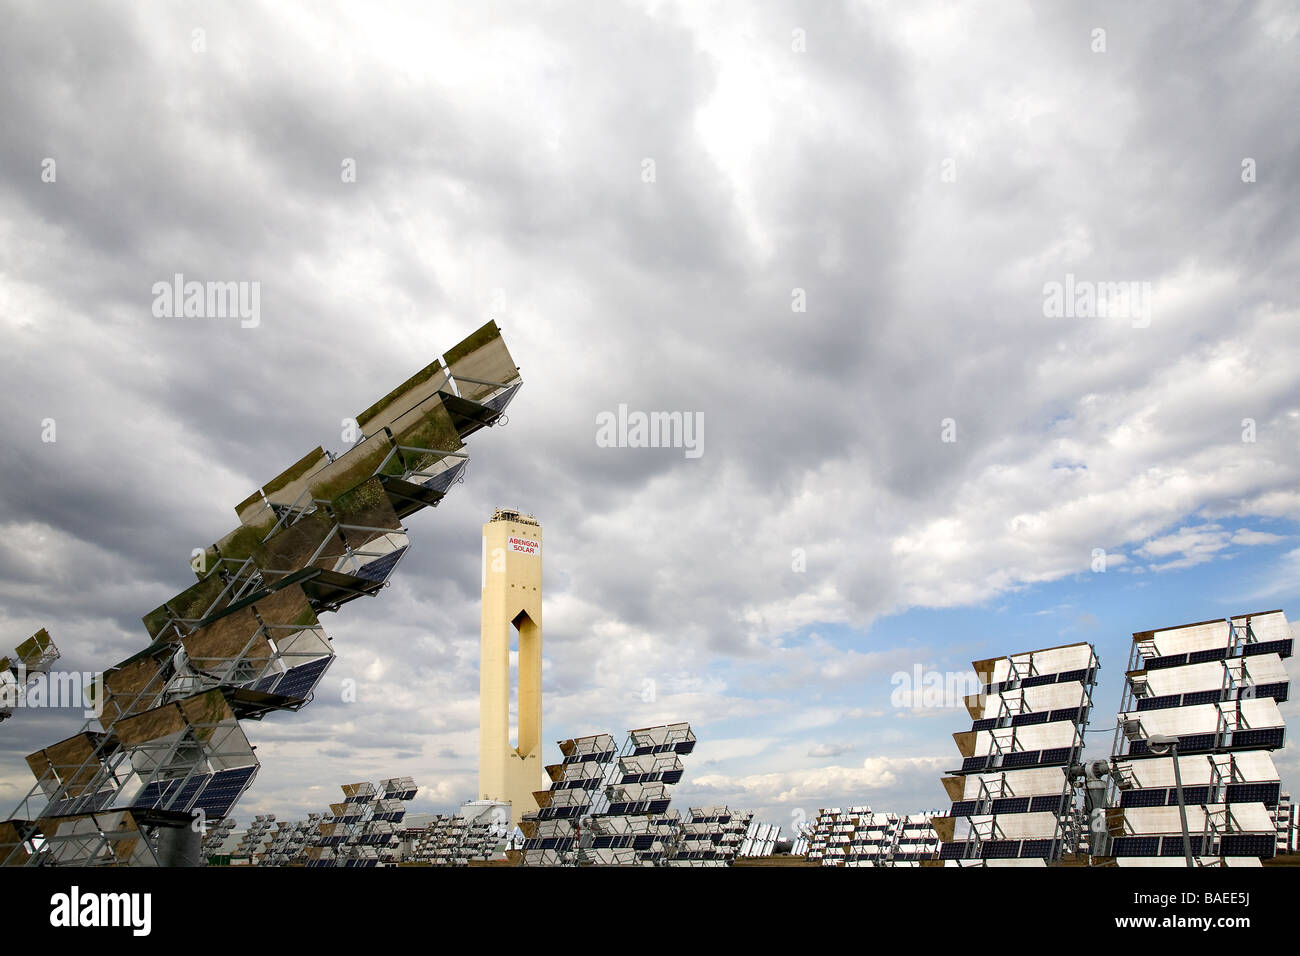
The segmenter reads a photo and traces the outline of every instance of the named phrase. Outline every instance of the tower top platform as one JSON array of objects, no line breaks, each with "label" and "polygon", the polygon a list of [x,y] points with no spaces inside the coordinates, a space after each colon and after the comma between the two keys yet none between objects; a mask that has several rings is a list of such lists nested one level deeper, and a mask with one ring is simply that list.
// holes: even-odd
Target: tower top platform
[{"label": "tower top platform", "polygon": [[540,527],[540,524],[534,516],[526,514],[515,509],[506,509],[498,508],[494,512],[490,522],[506,521],[524,524],[534,525]]}]

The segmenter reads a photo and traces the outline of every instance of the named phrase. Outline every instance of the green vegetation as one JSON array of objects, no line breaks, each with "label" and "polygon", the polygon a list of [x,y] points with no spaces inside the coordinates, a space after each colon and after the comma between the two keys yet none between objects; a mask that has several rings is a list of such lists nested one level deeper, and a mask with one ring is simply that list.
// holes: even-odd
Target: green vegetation
[{"label": "green vegetation", "polygon": [[[450,416],[442,405],[438,405],[395,438],[396,444],[408,448],[430,449],[441,451],[458,451],[463,445]],[[403,451],[383,468],[382,474],[401,478],[410,471],[418,471],[441,459],[443,455],[424,453],[414,453]]]},{"label": "green vegetation", "polygon": [[[309,485],[313,499],[331,501],[370,477],[392,448],[389,442],[382,437],[372,437],[340,458],[332,465],[321,472],[322,481]],[[338,467],[346,461],[346,466]]]},{"label": "green vegetation", "polygon": [[378,478],[372,477],[346,492],[331,501],[331,508],[336,514],[343,515],[356,514],[386,502],[387,497]]},{"label": "green vegetation", "polygon": [[263,486],[264,494],[269,497],[308,472],[311,468],[325,457],[323,449],[318,446],[306,455]]},{"label": "green vegetation", "polygon": [[172,615],[165,604],[164,604],[145,615],[142,620],[147,631],[152,638],[156,638],[166,624],[171,619]]},{"label": "green vegetation", "polygon": [[364,427],[370,421],[408,391],[429,380],[435,375],[443,372],[440,363],[436,360],[406,380],[360,414],[357,418],[358,425]]},{"label": "green vegetation", "polygon": [[315,611],[308,606],[291,622],[292,626],[304,628],[316,626],[319,622]]},{"label": "green vegetation", "polygon": [[256,557],[258,565],[265,571],[293,572],[302,569],[333,528],[334,520],[329,516],[319,511],[304,517],[292,526],[283,528],[259,547]]},{"label": "green vegetation", "polygon": [[242,525],[218,543],[217,547],[222,558],[242,561],[256,554],[256,549],[274,525],[274,521],[268,520],[260,526],[254,527]]},{"label": "green vegetation", "polygon": [[181,619],[195,619],[203,617],[225,586],[225,582],[218,575],[212,574],[207,578],[179,594],[168,603]]},{"label": "green vegetation", "polygon": [[50,646],[52,642],[47,630],[43,628],[31,637],[19,644],[15,650],[19,659],[25,662],[39,657],[41,652]]},{"label": "green vegetation", "polygon": [[204,741],[210,737],[214,729],[211,725],[218,724],[228,716],[228,709],[220,691],[213,690],[181,702],[186,717],[194,728],[195,736]]},{"label": "green vegetation", "polygon": [[458,451],[463,445],[449,414],[442,405],[438,405],[408,428],[394,436],[394,441],[401,446],[448,451]]},{"label": "green vegetation", "polygon": [[500,332],[494,320],[489,320],[486,324],[474,332],[447,352],[443,358],[448,367],[452,365],[500,336]]}]

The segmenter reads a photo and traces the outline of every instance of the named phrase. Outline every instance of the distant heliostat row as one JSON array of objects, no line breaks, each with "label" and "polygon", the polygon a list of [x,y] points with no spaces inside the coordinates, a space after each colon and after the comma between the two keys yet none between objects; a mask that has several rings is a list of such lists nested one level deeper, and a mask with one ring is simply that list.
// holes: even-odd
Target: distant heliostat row
[{"label": "distant heliostat row", "polygon": [[845,808],[825,808],[820,810],[806,837],[806,845],[798,848],[808,860],[826,866],[869,867],[910,867],[938,857],[938,839],[931,824],[931,814],[923,813],[904,815],[874,811],[868,805]]},{"label": "distant heliostat row", "polygon": [[197,582],[143,617],[151,643],[105,673],[94,719],[73,736],[28,756],[37,784],[0,829],[0,864],[160,864],[199,854],[187,836],[194,816],[222,819],[252,781],[259,764],[239,722],[306,705],[334,656],[332,642],[320,624],[319,614],[380,591],[409,547],[402,520],[421,508],[437,505],[466,467],[465,439],[478,429],[498,423],[522,382],[496,324],[490,322],[352,419],[355,443],[339,456],[317,447],[236,506],[240,526],[193,558]]},{"label": "distant heliostat row", "polygon": [[384,779],[378,786],[365,782],[342,785],[343,801],[330,805],[330,814],[311,814],[305,826],[289,827],[291,839],[283,845],[268,844],[264,865],[304,864],[309,867],[369,867],[397,860],[402,836],[402,822],[406,814],[406,803],[416,795],[416,785],[411,777]]},{"label": "distant heliostat row", "polygon": [[552,786],[535,794],[539,810],[525,815],[519,825],[524,837],[522,850],[511,853],[512,859],[525,866],[724,866],[731,865],[749,836],[752,852],[754,840],[775,842],[774,831],[759,837],[752,824],[753,813],[733,811],[726,806],[690,808],[685,819],[671,804],[670,787],[681,781],[685,770],[682,758],[692,753],[697,740],[688,723],[676,723],[630,731],[621,748],[608,733],[560,741],[561,762],[545,767]]},{"label": "distant heliostat row", "polygon": [[562,762],[545,767],[552,787],[534,794],[539,810],[525,815],[520,824],[525,840],[519,860],[523,865],[630,864],[654,865],[662,860],[680,822],[670,811],[669,787],[679,782],[685,770],[681,758],[694,750],[695,738],[688,724],[682,723],[632,731],[620,750],[609,733],[561,741]]}]

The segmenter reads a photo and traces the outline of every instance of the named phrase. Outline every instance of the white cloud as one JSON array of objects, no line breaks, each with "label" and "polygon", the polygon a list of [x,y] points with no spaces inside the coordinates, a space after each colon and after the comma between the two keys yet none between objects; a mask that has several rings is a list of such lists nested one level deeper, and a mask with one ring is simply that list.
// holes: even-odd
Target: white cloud
[{"label": "white cloud", "polygon": [[803,770],[756,774],[733,778],[721,775],[703,775],[694,782],[697,787],[746,805],[754,804],[767,808],[777,805],[810,803],[822,806],[831,804],[815,802],[860,794],[866,801],[883,790],[897,786],[903,778],[918,777],[934,780],[954,758],[926,757],[869,757],[859,766],[832,766]]}]

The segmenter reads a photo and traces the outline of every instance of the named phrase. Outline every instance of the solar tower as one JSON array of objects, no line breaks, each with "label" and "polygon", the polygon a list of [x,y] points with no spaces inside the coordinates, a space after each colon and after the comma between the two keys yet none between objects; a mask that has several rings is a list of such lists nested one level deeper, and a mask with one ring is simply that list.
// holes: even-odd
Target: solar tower
[{"label": "solar tower", "polygon": [[[542,546],[540,525],[535,518],[513,510],[498,509],[483,527],[480,688],[479,798],[510,803],[513,823],[518,823],[524,814],[538,809],[534,794],[542,784],[541,744],[542,710],[541,687],[542,652]],[[511,672],[510,663],[512,644],[517,648],[516,741],[510,739]]]},{"label": "solar tower", "polygon": [[356,416],[342,436],[355,442],[338,456],[316,447],[236,506],[240,526],[194,557],[191,567],[198,581],[143,617],[150,643],[106,672],[94,705],[98,717],[73,736],[28,756],[37,783],[7,821],[0,822],[0,864],[155,865],[196,862],[200,854],[194,818],[221,819],[251,783],[259,765],[240,722],[306,706],[335,653],[318,616],[356,599],[379,594],[408,548],[404,518],[441,500],[466,469],[464,438],[499,421],[523,382],[496,325],[489,322]]}]

